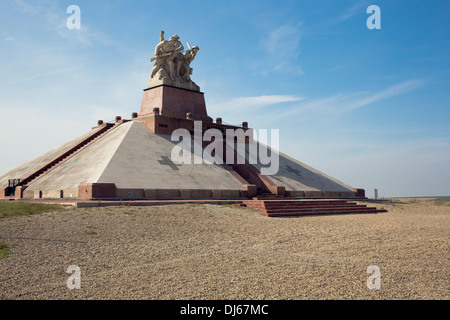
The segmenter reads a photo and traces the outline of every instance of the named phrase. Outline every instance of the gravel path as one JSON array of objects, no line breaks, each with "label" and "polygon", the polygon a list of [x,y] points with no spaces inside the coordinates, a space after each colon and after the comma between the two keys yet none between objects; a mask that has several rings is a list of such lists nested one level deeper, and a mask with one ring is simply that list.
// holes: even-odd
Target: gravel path
[{"label": "gravel path", "polygon": [[[292,218],[269,218],[245,208],[213,205],[173,205],[149,207],[115,207],[80,209],[0,219],[0,242],[5,242],[12,248],[9,257],[0,260],[0,299],[277,299],[450,299],[449,266],[449,238],[450,206],[439,206],[424,202],[375,204],[386,209],[387,213],[331,216],[311,216]],[[81,273],[81,288],[70,290],[65,283],[71,275],[65,272],[70,265],[79,266]],[[369,289],[367,268],[372,265],[378,266],[381,276],[381,289]]]}]

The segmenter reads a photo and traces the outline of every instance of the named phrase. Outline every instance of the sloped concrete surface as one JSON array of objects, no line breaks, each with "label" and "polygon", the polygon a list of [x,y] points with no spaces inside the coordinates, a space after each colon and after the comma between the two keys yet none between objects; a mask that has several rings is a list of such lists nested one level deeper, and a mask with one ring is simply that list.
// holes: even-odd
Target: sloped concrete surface
[{"label": "sloped concrete surface", "polygon": [[[354,192],[353,187],[340,181],[293,158],[278,151],[279,157],[279,169],[277,173],[273,175],[268,175],[271,181],[280,186],[285,186],[286,191],[316,191],[339,192]],[[265,153],[267,146],[266,146],[258,142],[258,148],[262,148]],[[260,164],[253,165],[260,170],[263,166]]]},{"label": "sloped concrete surface", "polygon": [[[178,142],[170,142],[170,136],[157,135],[148,129],[145,124],[139,121],[131,121],[121,124],[110,132],[28,186],[28,191],[51,190],[75,190],[82,183],[114,183],[117,188],[130,189],[181,189],[243,190],[243,185],[220,165],[210,164],[176,164],[171,161],[171,151]],[[267,176],[273,183],[279,186],[284,186],[286,191],[301,191],[338,192],[343,193],[354,192],[352,187],[282,153],[279,153],[279,168],[276,174]],[[89,132],[11,170],[0,176],[0,187],[7,186],[8,179],[22,178],[86,137],[93,132]],[[260,171],[262,167],[260,164],[253,165]],[[263,144],[259,143],[260,148],[266,148]]]},{"label": "sloped concrete surface", "polygon": [[8,187],[8,179],[17,179],[22,178],[26,176],[55,158],[69,148],[88,137],[90,135],[96,130],[92,129],[84,134],[68,142],[56,147],[49,151],[41,155],[23,163],[4,173],[0,175],[0,187]]},{"label": "sloped concrete surface", "polygon": [[40,190],[52,190],[75,189],[82,183],[115,183],[117,188],[162,189],[195,189],[240,190],[243,186],[225,170],[221,166],[213,165],[182,164],[175,167],[163,164],[170,160],[171,149],[175,146],[168,137],[164,138],[152,133],[142,122],[131,121],[121,125],[29,186],[27,190],[31,191]]},{"label": "sloped concrete surface", "polygon": [[280,164],[278,174],[268,177],[276,184],[285,186],[286,190],[301,191],[318,191],[341,192],[352,192],[354,188],[328,175],[282,153],[280,153]]},{"label": "sloped concrete surface", "polygon": [[105,169],[130,127],[127,123],[114,129],[103,137],[96,141],[91,145],[63,163],[30,185],[27,190],[29,191],[44,190],[54,190],[77,189],[79,184],[86,183],[93,183],[97,182],[100,176]]},{"label": "sloped concrete surface", "polygon": [[130,127],[107,167],[103,172],[97,182],[102,183],[114,182],[118,188],[170,189],[204,189],[227,190],[241,190],[243,186],[222,167],[214,164],[190,164],[170,165],[171,152],[176,143],[170,141],[170,137],[162,137],[151,132],[143,123],[136,121],[122,125]]}]

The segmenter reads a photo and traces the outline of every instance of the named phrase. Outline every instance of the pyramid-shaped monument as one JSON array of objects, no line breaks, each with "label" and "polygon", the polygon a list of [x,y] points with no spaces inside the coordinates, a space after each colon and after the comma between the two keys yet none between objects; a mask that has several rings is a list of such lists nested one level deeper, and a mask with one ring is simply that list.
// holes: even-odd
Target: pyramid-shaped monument
[{"label": "pyramid-shaped monument", "polygon": [[204,96],[200,89],[191,79],[192,69],[190,65],[200,49],[196,45],[185,50],[176,34],[166,41],[161,31],[160,40],[155,49],[154,64],[147,87],[144,91],[140,113],[133,113],[128,120],[117,116],[114,123],[105,123],[101,120],[88,132],[0,175],[0,198],[31,199],[45,198],[62,199],[74,198],[83,199],[245,199],[254,197],[299,198],[364,198],[364,190],[354,188],[308,166],[253,139],[253,130],[244,122],[239,126],[225,125],[220,117],[215,120],[208,116]]}]

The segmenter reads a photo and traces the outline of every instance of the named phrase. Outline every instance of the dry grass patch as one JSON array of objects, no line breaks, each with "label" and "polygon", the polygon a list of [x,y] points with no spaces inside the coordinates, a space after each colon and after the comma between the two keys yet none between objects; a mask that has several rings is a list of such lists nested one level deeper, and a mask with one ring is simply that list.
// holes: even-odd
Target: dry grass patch
[{"label": "dry grass patch", "polygon": [[45,212],[58,211],[64,210],[65,209],[61,206],[49,204],[32,203],[24,202],[0,202],[0,218],[7,218],[16,216],[29,215]]}]

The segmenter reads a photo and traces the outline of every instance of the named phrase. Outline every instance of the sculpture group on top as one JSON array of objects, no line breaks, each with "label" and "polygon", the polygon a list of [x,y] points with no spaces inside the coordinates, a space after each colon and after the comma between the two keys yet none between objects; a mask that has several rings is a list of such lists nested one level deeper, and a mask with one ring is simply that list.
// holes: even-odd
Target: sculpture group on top
[{"label": "sculpture group on top", "polygon": [[189,43],[187,42],[189,49],[184,52],[184,48],[177,35],[174,35],[167,40],[164,39],[164,31],[161,31],[160,36],[160,40],[155,49],[154,56],[150,60],[155,62],[153,67],[148,85],[149,88],[164,84],[196,91],[200,91],[200,88],[191,80],[190,76],[194,70],[189,66],[194,59],[199,49],[197,46],[191,47]]}]

